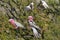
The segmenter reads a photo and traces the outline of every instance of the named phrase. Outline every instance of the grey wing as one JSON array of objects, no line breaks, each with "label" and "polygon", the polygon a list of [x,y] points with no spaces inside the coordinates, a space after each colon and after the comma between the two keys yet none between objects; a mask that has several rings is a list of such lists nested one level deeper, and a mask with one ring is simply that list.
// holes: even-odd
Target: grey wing
[{"label": "grey wing", "polygon": [[41,28],[39,26],[35,25],[33,26],[39,30],[41,30]]},{"label": "grey wing", "polygon": [[37,30],[33,27],[32,28],[33,32],[35,37],[37,38],[41,37],[40,36]]},{"label": "grey wing", "polygon": [[24,28],[24,27],[21,23],[17,22],[15,22],[15,23],[17,27],[21,27]]},{"label": "grey wing", "polygon": [[30,22],[30,25],[33,27],[37,28],[39,30],[41,30],[41,28],[39,28],[40,27],[36,25],[34,21],[34,23]]}]

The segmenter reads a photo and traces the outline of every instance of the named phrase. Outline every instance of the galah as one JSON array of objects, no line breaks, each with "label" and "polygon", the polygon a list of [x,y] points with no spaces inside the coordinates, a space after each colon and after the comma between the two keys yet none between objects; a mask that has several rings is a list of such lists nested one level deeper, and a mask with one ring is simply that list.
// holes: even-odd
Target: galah
[{"label": "galah", "polygon": [[28,16],[28,20],[30,27],[32,27],[36,28],[41,31],[41,27],[40,29],[39,26],[38,27],[34,21],[33,22],[33,17],[32,16]]},{"label": "galah", "polygon": [[48,4],[43,0],[41,0],[42,4],[44,8],[49,8]]},{"label": "galah", "polygon": [[16,29],[19,28],[19,27],[24,29],[25,28],[22,24],[18,22],[13,19],[9,19],[9,21]]},{"label": "galah", "polygon": [[25,10],[30,11],[28,10],[32,10],[34,7],[34,3],[33,2],[31,3],[27,6],[26,5]]},{"label": "galah", "polygon": [[40,38],[41,34],[39,34],[37,30],[33,27],[31,27],[33,31],[34,37],[39,38]]}]

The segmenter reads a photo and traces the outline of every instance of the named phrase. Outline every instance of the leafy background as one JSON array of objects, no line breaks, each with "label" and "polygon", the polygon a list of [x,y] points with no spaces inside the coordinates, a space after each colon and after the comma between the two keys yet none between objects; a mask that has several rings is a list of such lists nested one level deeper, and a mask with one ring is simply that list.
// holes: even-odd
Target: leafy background
[{"label": "leafy background", "polygon": [[[60,40],[60,0],[45,0],[48,4],[50,8],[50,10],[47,9],[42,11],[43,10],[39,10],[37,7],[37,5],[34,5],[35,6],[34,10],[27,12],[29,11],[24,11],[25,6],[26,6],[33,1],[35,4],[36,4],[35,0],[1,0],[0,3],[0,40],[56,40]],[[28,22],[26,21],[29,19],[27,19],[29,15],[32,15],[34,18],[34,22],[35,20],[36,24],[42,28],[43,31],[44,29],[44,39],[41,37],[39,38],[41,39],[34,38],[33,36],[29,37],[25,37],[22,35],[28,35],[26,34],[30,35],[34,35],[33,34],[32,30],[29,30],[28,26]],[[9,23],[8,19],[9,21],[9,17],[7,15],[8,13],[10,17],[14,17],[11,15],[12,12],[15,16],[16,17],[18,17],[14,19],[16,20],[24,25],[27,29],[28,30],[23,30],[21,29],[17,30],[13,29],[13,26]],[[10,11],[9,12],[9,10],[10,10]],[[14,12],[14,10],[15,10],[15,11]]]}]

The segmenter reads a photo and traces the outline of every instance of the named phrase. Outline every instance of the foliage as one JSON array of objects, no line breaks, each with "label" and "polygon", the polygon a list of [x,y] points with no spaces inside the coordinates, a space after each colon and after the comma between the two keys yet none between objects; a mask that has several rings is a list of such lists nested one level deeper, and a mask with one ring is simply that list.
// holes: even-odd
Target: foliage
[{"label": "foliage", "polygon": [[[60,1],[59,3],[56,2],[55,4],[55,0],[50,0],[46,2],[49,4],[51,10],[52,10],[49,14],[47,10],[47,9],[43,11],[38,9],[37,9],[36,5],[33,6],[35,6],[34,10],[27,12],[29,11],[24,11],[25,6],[29,4],[29,3],[33,1],[34,0],[4,0],[0,1],[0,6],[1,8],[2,6],[5,10],[1,11],[3,10],[1,10],[2,8],[0,10],[0,40],[60,40],[60,4],[59,6]],[[28,24],[27,20],[29,19],[27,19],[29,15],[32,15],[34,18],[34,20],[38,26],[39,25],[42,29],[43,31],[44,29],[44,39],[42,39],[42,37],[39,38],[41,39],[34,38],[33,36],[29,37],[25,37],[22,35],[29,35],[27,34],[32,35],[33,35],[32,30],[27,29],[28,31],[20,29],[16,30],[12,28],[14,27],[8,22],[9,18],[7,15],[7,11],[5,11],[7,9],[11,10],[12,12],[12,10],[10,9],[15,8],[16,11],[13,11],[14,15],[19,19],[16,19],[17,21],[22,23],[26,28],[28,28]],[[12,13],[8,11],[9,16],[14,17],[9,13]],[[8,4],[9,3],[11,4]],[[58,5],[57,6],[57,4],[58,4]],[[48,14],[48,15],[47,16],[47,14]]]}]

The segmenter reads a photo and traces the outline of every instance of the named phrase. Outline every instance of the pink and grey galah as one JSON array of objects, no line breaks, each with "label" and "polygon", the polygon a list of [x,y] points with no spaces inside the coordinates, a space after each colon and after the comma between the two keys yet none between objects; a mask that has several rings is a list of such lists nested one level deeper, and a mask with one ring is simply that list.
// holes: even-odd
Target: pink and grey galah
[{"label": "pink and grey galah", "polygon": [[9,19],[9,22],[13,25],[15,29],[19,28],[19,27],[24,29],[25,28],[22,24],[18,22],[13,19]]},{"label": "pink and grey galah", "polygon": [[[32,16],[28,16],[28,22],[29,22],[29,24],[32,30],[33,30],[33,33],[35,38],[36,37],[36,38],[40,38],[41,34],[38,32],[38,30],[42,30],[36,25],[35,22],[33,21],[33,17]],[[37,29],[39,29],[37,30]]]},{"label": "pink and grey galah", "polygon": [[40,30],[42,29],[38,26],[36,24],[33,20],[33,17],[32,16],[28,16],[28,21],[30,26],[38,29],[39,30]]}]

